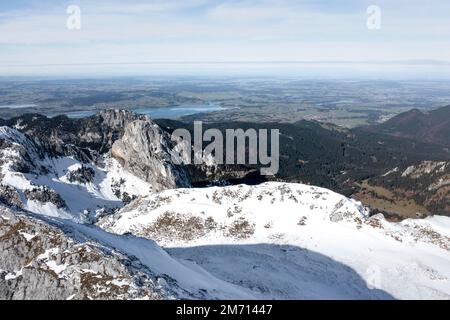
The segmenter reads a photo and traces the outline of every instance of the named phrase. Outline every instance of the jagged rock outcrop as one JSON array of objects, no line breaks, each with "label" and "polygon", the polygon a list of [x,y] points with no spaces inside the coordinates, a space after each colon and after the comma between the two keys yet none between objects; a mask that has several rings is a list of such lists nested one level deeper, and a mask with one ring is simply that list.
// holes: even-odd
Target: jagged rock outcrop
[{"label": "jagged rock outcrop", "polygon": [[139,269],[135,261],[117,252],[104,250],[95,244],[87,243],[79,243],[66,235],[58,229],[26,216],[15,214],[4,208],[0,208],[0,299],[14,300],[31,299],[45,300],[86,299],[162,299],[165,295],[164,291],[154,288],[158,285],[151,279],[150,275]]},{"label": "jagged rock outcrop", "polygon": [[[39,115],[25,115],[19,118],[6,121],[9,126],[0,127],[0,185],[8,186],[18,191],[18,197],[14,196],[9,189],[0,189],[0,196],[3,204],[19,206],[36,213],[67,217],[71,215],[78,219],[87,216],[96,218],[98,212],[118,208],[138,197],[155,191],[191,186],[186,167],[174,164],[170,154],[173,144],[171,137],[148,117],[124,110],[106,110],[87,118],[81,119],[72,119],[62,116],[50,119]],[[19,198],[24,204],[20,205]]]},{"label": "jagged rock outcrop", "polygon": [[81,167],[75,170],[71,171],[67,174],[67,177],[70,182],[76,182],[81,184],[85,183],[83,184],[89,183],[94,181],[95,173],[95,172],[92,168],[82,165]]},{"label": "jagged rock outcrop", "polygon": [[[169,152],[172,147],[171,137],[148,117],[125,110],[110,110],[102,111],[95,115],[81,119],[70,119],[64,116],[60,116],[52,119],[39,115],[25,115],[19,118],[9,120],[8,124],[12,127],[20,128],[21,134],[15,129],[4,127],[6,131],[20,134],[20,139],[14,139],[19,148],[24,140],[29,144],[37,145],[42,157],[44,152],[48,157],[72,156],[84,162],[101,162],[101,155],[110,153],[123,163],[125,168],[138,177],[154,185],[155,190],[178,187],[187,187],[190,183],[186,169],[182,166],[173,165]],[[24,146],[25,150],[29,149]]]},{"label": "jagged rock outcrop", "polygon": [[44,158],[45,152],[40,145],[18,130],[3,126],[4,127],[0,127],[0,177],[2,177],[1,169],[6,164],[8,164],[10,169],[19,172],[26,173],[43,170],[43,168],[37,165],[36,161]]},{"label": "jagged rock outcrop", "polygon": [[23,204],[18,191],[14,188],[9,186],[0,185],[0,204],[2,204],[8,207],[18,208],[22,208]]},{"label": "jagged rock outcrop", "polygon": [[188,264],[173,258],[153,241],[130,235],[121,236],[109,233],[97,227],[80,224],[67,220],[36,215],[23,211],[14,211],[0,206],[0,299],[49,299],[54,300],[79,299],[229,299],[233,298],[242,299],[254,298],[249,292],[215,277],[197,266]]},{"label": "jagged rock outcrop", "polygon": [[24,194],[28,200],[41,202],[42,203],[50,203],[54,204],[57,208],[67,208],[66,202],[61,197],[57,192],[51,189],[46,186],[39,186],[41,187],[36,187],[32,189],[28,189],[24,191]]},{"label": "jagged rock outcrop", "polygon": [[112,156],[119,160],[126,170],[148,182],[157,190],[169,189],[182,186],[183,187],[189,186],[189,181],[187,173],[183,167],[174,164],[170,155],[170,150],[172,146],[170,138],[167,133],[163,132],[160,127],[145,118],[127,123],[124,128],[124,132],[121,138],[115,141],[111,149]]}]

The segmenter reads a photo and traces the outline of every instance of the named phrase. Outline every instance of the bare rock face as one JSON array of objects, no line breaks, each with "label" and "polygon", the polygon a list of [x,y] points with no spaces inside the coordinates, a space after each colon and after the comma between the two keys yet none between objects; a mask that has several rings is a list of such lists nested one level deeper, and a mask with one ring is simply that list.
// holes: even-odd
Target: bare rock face
[{"label": "bare rock face", "polygon": [[120,161],[124,168],[136,176],[152,184],[155,190],[171,189],[178,187],[186,187],[190,184],[185,168],[174,164],[171,159],[170,150],[172,147],[171,140],[167,133],[163,131],[147,117],[142,118],[125,124],[123,136],[118,140],[115,141],[111,149],[112,156]]},{"label": "bare rock face", "polygon": [[52,190],[46,186],[39,186],[29,190],[25,190],[24,193],[27,199],[30,200],[38,201],[42,203],[50,203],[54,204],[58,208],[66,208],[67,206],[65,202],[61,197],[56,191]]},{"label": "bare rock face", "polygon": [[144,116],[125,110],[110,109],[102,111],[97,114],[87,118],[79,119],[80,124],[80,128],[77,133],[77,137],[79,140],[79,144],[96,150],[101,153],[109,152],[114,142],[122,137],[124,133],[124,129],[127,124],[139,119],[143,119]]},{"label": "bare rock face", "polygon": [[[170,135],[164,131],[148,117],[144,115],[139,115],[131,111],[110,109],[102,111],[95,115],[81,119],[70,119],[64,116],[49,118],[39,115],[25,115],[17,119],[12,119],[8,125],[15,126],[20,122],[20,131],[6,126],[0,128],[0,151],[14,149],[14,158],[15,171],[24,173],[32,171],[38,174],[45,168],[36,168],[35,160],[39,159],[71,156],[85,163],[101,161],[102,156],[110,154],[121,162],[127,171],[152,184],[157,191],[164,189],[179,187],[186,187],[190,185],[186,167],[173,164],[170,154],[172,143]],[[78,177],[71,177],[76,181],[81,180],[85,182],[93,178],[89,172],[79,172]],[[0,158],[0,165],[5,161]]]},{"label": "bare rock face", "polygon": [[21,172],[26,173],[33,171],[38,171],[42,169],[37,167],[35,163],[35,160],[44,158],[44,153],[40,145],[22,133],[15,129],[4,126],[0,128],[0,168],[7,163],[10,163],[11,169]]},{"label": "bare rock face", "polygon": [[79,168],[73,171],[68,172],[68,180],[71,182],[77,182],[82,184],[82,183],[86,184],[87,183],[93,182],[95,175],[95,171],[91,168],[83,165]]},{"label": "bare rock face", "polygon": [[154,281],[148,273],[138,268],[138,264],[129,257],[124,256],[117,252],[105,251],[94,244],[86,243],[79,243],[66,235],[59,229],[24,215],[18,215],[0,206],[0,300],[11,300],[36,299],[40,300],[89,299],[159,299],[164,298],[165,293],[155,288]]},{"label": "bare rock face", "polygon": [[111,109],[102,111],[90,117],[79,119],[70,119],[65,116],[61,116],[50,118],[37,114],[27,114],[15,119],[12,119],[5,123],[10,131],[15,127],[21,132],[39,144],[40,150],[56,156],[76,156],[80,159],[88,160],[93,158],[97,155],[109,152],[111,147],[114,142],[122,137],[124,130],[126,124],[144,117],[135,113],[124,110],[115,110]]},{"label": "bare rock face", "polygon": [[20,208],[24,207],[18,192],[15,188],[9,186],[1,185],[0,186],[0,203],[9,207]]},{"label": "bare rock face", "polygon": [[6,126],[0,126],[0,187],[0,203],[12,208],[20,208],[36,213],[54,216],[71,217],[89,223],[104,212],[109,212],[138,197],[154,191],[191,186],[186,167],[174,164],[170,152],[174,146],[169,133],[163,130],[148,117],[124,110],[106,110],[87,118],[73,119],[63,116],[50,118],[38,115],[27,115],[5,122]]}]

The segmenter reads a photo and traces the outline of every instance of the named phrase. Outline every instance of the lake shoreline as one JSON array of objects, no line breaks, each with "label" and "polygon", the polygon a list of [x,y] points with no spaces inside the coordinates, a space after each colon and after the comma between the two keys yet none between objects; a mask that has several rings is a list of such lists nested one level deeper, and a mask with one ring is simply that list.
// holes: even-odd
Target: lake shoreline
[{"label": "lake shoreline", "polygon": [[[146,115],[153,119],[178,119],[187,116],[203,113],[209,113],[211,112],[227,110],[228,109],[219,105],[211,103],[206,104],[182,104],[177,106],[167,107],[142,107],[132,108],[128,110],[141,114]],[[45,115],[52,118],[61,115],[65,115],[73,119],[78,119],[88,117],[94,115],[102,110],[82,110],[78,111],[61,112],[46,114]]]}]

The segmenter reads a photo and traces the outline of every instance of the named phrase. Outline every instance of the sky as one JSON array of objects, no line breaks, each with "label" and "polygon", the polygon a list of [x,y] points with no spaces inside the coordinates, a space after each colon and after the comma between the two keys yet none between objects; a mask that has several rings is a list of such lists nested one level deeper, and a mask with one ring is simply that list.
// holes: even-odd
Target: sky
[{"label": "sky", "polygon": [[[16,0],[0,2],[0,75],[95,73],[144,73],[153,71],[190,72],[201,70],[224,72],[231,70],[293,70],[286,62],[303,62],[297,69],[324,69],[339,73],[344,71],[397,70],[404,73],[414,69],[437,74],[450,71],[450,0],[272,0],[150,0],[146,1],[90,0],[67,1],[55,0]],[[72,17],[66,10],[71,4],[80,8],[80,29],[71,30],[67,28],[67,20]],[[371,15],[366,10],[375,4],[380,10],[380,29],[369,29],[366,24]]]}]

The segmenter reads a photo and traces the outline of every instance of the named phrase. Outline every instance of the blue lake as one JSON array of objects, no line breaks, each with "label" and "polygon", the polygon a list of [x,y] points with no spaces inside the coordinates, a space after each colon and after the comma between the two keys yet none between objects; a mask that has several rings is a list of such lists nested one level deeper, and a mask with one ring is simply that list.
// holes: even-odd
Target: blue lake
[{"label": "blue lake", "polygon": [[[221,110],[225,110],[226,109],[213,104],[197,105],[183,104],[178,106],[172,107],[158,107],[154,108],[148,107],[139,107],[131,110],[137,113],[142,114],[148,115],[151,119],[176,119],[180,117],[185,116],[201,113],[210,112]],[[72,112],[58,113],[66,115],[70,118],[74,118],[74,119],[87,117],[95,114],[99,111],[76,111]],[[56,114],[51,114],[50,117],[56,116]]]},{"label": "blue lake", "polygon": [[27,108],[36,107],[36,105],[34,104],[24,104],[20,105],[0,105],[0,109],[23,109]]}]

